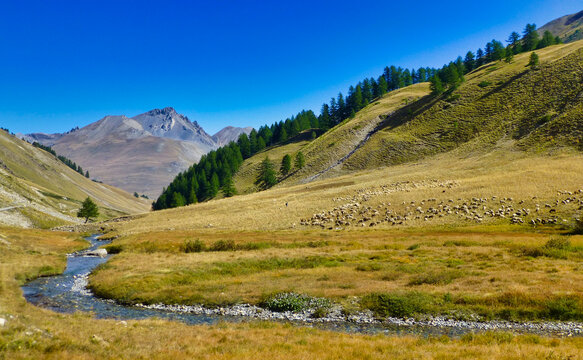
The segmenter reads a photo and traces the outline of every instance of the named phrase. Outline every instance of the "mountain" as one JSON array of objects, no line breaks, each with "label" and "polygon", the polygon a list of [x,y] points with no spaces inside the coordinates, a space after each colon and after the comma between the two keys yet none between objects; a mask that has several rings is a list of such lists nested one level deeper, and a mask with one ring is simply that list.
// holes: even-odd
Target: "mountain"
[{"label": "mountain", "polygon": [[216,143],[219,147],[227,144],[232,141],[236,141],[240,134],[244,133],[248,135],[253,129],[252,127],[247,127],[243,128],[237,127],[227,126],[212,136],[212,138]]},{"label": "mountain", "polygon": [[44,228],[79,222],[76,213],[80,207],[82,201],[89,195],[98,205],[102,218],[146,212],[149,208],[149,201],[137,198],[126,192],[108,185],[95,182],[88,179],[74,171],[51,154],[15,137],[8,134],[4,131],[0,131],[0,224],[22,227],[39,227]]},{"label": "mountain", "polygon": [[173,108],[168,107],[163,109],[155,109],[130,118],[123,116],[107,116],[100,120],[79,129],[75,129],[63,134],[47,134],[37,133],[24,136],[28,141],[34,141],[51,146],[58,154],[66,156],[88,170],[92,177],[130,192],[136,192],[153,197],[157,196],[173,177],[200,159],[202,155],[220,145],[195,122],[190,121],[187,117],[176,112]]},{"label": "mountain", "polygon": [[583,10],[577,13],[564,16],[556,19],[546,24],[539,29],[539,33],[542,35],[546,30],[550,31],[553,35],[558,36],[565,42],[570,42],[579,40],[583,39]]}]

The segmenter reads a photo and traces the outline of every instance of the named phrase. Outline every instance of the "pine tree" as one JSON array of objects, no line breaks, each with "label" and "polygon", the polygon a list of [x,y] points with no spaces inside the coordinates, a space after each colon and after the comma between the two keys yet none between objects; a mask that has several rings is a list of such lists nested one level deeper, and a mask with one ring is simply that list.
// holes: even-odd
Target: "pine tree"
[{"label": "pine tree", "polygon": [[184,198],[183,195],[177,192],[174,192],[172,196],[172,200],[170,206],[172,208],[180,207],[185,205],[186,203]]},{"label": "pine tree", "polygon": [[197,196],[196,195],[196,191],[193,189],[191,189],[189,195],[187,202],[187,204],[194,204],[198,202]]},{"label": "pine tree", "polygon": [[243,133],[239,135],[239,137],[237,143],[239,146],[242,155],[244,159],[248,158],[251,154],[251,149],[249,140],[248,136],[244,133]]},{"label": "pine tree", "polygon": [[379,97],[382,96],[387,93],[388,89],[387,81],[386,80],[384,76],[380,76],[378,80],[378,95]]},{"label": "pine tree", "polygon": [[290,155],[288,154],[287,154],[283,157],[280,169],[281,174],[285,176],[286,175],[288,174],[291,169],[291,164],[292,160]]},{"label": "pine tree", "polygon": [[506,49],[505,58],[504,57],[505,62],[510,63],[512,62],[514,57],[514,53],[511,47],[511,45],[508,45]]},{"label": "pine tree", "polygon": [[546,30],[544,33],[542,38],[538,44],[537,48],[539,49],[542,48],[553,45],[557,42],[555,42],[555,38],[553,35],[550,31]]},{"label": "pine tree", "polygon": [[492,40],[491,45],[492,43],[492,48],[491,61],[502,60],[505,56],[505,49],[503,45],[500,41],[494,40]]},{"label": "pine tree", "polygon": [[303,154],[300,150],[296,155],[295,160],[295,167],[299,169],[303,168],[305,164],[305,159]]},{"label": "pine tree", "polygon": [[537,46],[539,41],[539,37],[538,32],[536,29],[536,25],[534,24],[527,24],[525,27],[523,34],[522,43],[523,51],[530,51],[535,50]]},{"label": "pine tree", "polygon": [[217,174],[215,173],[213,173],[211,177],[210,184],[210,186],[209,197],[212,198],[216,196],[220,188],[220,182]]},{"label": "pine tree", "polygon": [[258,184],[262,186],[263,190],[269,188],[273,186],[277,183],[276,172],[275,172],[273,164],[267,156],[264,159],[261,164],[261,169],[257,181]]},{"label": "pine tree", "polygon": [[98,216],[99,214],[98,208],[96,204],[94,203],[90,197],[88,197],[83,201],[81,209],[77,212],[77,217],[80,217],[85,218],[85,223],[87,223],[89,219],[90,218],[94,218]]},{"label": "pine tree", "polygon": [[430,88],[432,91],[432,93],[437,95],[442,93],[444,92],[444,88],[440,78],[436,73],[430,80]]},{"label": "pine tree", "polygon": [[482,49],[480,48],[479,48],[476,53],[476,68],[477,68],[484,64],[484,53]]},{"label": "pine tree", "polygon": [[88,169],[85,173],[85,177],[87,178],[90,178],[90,175]]},{"label": "pine tree", "polygon": [[538,55],[534,52],[532,52],[529,59],[529,63],[526,65],[532,69],[535,69],[539,64],[539,59]]},{"label": "pine tree", "polygon": [[520,35],[515,31],[513,31],[509,36],[508,40],[505,41],[509,43],[509,46],[512,50],[514,54],[517,54],[521,52],[520,41],[519,43],[520,37]]},{"label": "pine tree", "polygon": [[471,72],[475,67],[476,63],[474,54],[470,51],[468,51],[465,57],[464,61],[464,65],[466,69],[467,72]]},{"label": "pine tree", "polygon": [[229,177],[225,180],[225,183],[222,188],[223,193],[225,197],[231,197],[235,195],[236,195],[237,192],[232,179],[233,178]]}]

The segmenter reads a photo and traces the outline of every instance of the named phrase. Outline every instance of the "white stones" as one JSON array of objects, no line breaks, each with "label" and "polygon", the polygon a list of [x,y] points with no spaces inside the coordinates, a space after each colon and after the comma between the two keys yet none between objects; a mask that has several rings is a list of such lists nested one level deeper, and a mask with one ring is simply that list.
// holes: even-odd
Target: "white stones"
[{"label": "white stones", "polygon": [[4,327],[6,324],[6,319],[2,318],[0,318],[0,327]]}]

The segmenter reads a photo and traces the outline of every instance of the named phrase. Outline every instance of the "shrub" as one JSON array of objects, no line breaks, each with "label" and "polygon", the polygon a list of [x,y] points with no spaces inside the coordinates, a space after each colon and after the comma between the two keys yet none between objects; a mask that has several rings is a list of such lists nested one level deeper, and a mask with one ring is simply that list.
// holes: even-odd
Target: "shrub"
[{"label": "shrub", "polygon": [[233,251],[237,250],[237,248],[233,240],[218,240],[210,247],[210,251]]},{"label": "shrub", "polygon": [[206,246],[203,242],[198,239],[194,240],[188,240],[183,244],[182,249],[185,253],[201,252],[205,250]]},{"label": "shrub", "polygon": [[315,316],[323,317],[327,314],[331,305],[330,300],[323,298],[317,298],[291,292],[285,292],[283,293],[279,293],[269,296],[259,304],[261,306],[271,311],[282,312],[289,311],[296,312],[310,309],[314,309]]},{"label": "shrub", "polygon": [[478,85],[479,87],[484,88],[491,85],[491,82],[487,81],[481,81]]},{"label": "shrub", "polygon": [[119,245],[109,245],[105,247],[105,248],[109,255],[110,254],[117,254],[123,251],[123,246],[118,244]]},{"label": "shrub", "polygon": [[583,310],[576,298],[562,297],[551,300],[546,303],[547,316],[553,319],[564,320],[579,320],[583,319]]},{"label": "shrub", "polygon": [[386,293],[375,293],[364,296],[361,301],[361,306],[364,308],[369,309],[379,316],[407,317],[415,314],[427,312],[432,301],[431,296],[417,292],[413,292],[402,294]]},{"label": "shrub", "polygon": [[553,237],[543,246],[547,249],[550,249],[565,250],[569,249],[571,245],[569,238],[565,237]]}]

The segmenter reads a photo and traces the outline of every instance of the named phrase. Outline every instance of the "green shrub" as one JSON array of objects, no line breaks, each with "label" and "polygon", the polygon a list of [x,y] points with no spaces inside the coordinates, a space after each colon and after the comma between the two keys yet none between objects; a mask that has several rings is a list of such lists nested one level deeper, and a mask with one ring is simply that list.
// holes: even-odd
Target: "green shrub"
[{"label": "green shrub", "polygon": [[219,240],[212,244],[211,248],[210,246],[210,251],[233,251],[237,250],[237,248],[234,241],[232,240]]},{"label": "green shrub", "polygon": [[260,303],[260,306],[272,311],[281,312],[289,311],[296,312],[310,309],[314,309],[315,316],[323,317],[327,314],[331,305],[330,300],[323,298],[317,298],[291,292],[282,292],[284,293],[279,293],[269,296]]},{"label": "green shrub", "polygon": [[410,246],[406,249],[408,250],[412,250],[410,251],[418,249],[420,246],[420,244],[414,244]]},{"label": "green shrub", "polygon": [[543,246],[547,249],[568,250],[571,246],[570,239],[566,237],[553,237]]},{"label": "green shrub", "polygon": [[432,298],[428,295],[417,292],[411,292],[403,294],[387,293],[375,293],[364,296],[361,301],[361,306],[366,309],[373,311],[376,315],[386,317],[404,317],[411,316],[415,314],[427,312],[432,302]]},{"label": "green shrub", "polygon": [[574,298],[566,297],[562,297],[547,301],[546,305],[546,309],[548,317],[552,319],[561,320],[583,320],[583,309],[580,305],[578,300]]},{"label": "green shrub", "polygon": [[187,253],[200,252],[205,251],[206,247],[206,245],[201,240],[198,239],[194,240],[186,240],[182,247],[183,252]]},{"label": "green shrub", "polygon": [[109,245],[105,247],[106,250],[108,254],[117,254],[123,251],[123,246],[118,244],[116,245]]},{"label": "green shrub", "polygon": [[491,82],[487,81],[483,80],[485,81],[481,81],[478,85],[479,87],[483,88],[487,87],[491,85]]}]

